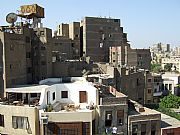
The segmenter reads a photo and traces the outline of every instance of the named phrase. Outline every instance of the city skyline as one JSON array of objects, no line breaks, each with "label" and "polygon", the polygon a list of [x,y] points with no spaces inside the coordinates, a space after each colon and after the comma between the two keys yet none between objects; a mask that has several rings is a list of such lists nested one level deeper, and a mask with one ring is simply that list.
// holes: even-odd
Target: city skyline
[{"label": "city skyline", "polygon": [[[21,5],[25,4],[31,4],[35,3],[40,5],[45,8],[45,19],[41,22],[43,22],[44,26],[55,30],[57,25],[61,23],[69,23],[75,21],[80,21],[83,17],[88,16],[106,17],[117,18],[121,19],[121,24],[124,28],[124,32],[128,33],[128,39],[133,48],[147,48],[150,46],[159,42],[172,44],[170,45],[174,46],[179,46],[180,40],[177,35],[180,35],[180,27],[177,26],[180,22],[180,14],[176,14],[179,12],[178,6],[180,3],[178,0],[174,0],[170,2],[166,0],[165,1],[159,0],[161,1],[145,1],[147,2],[141,0],[137,1],[111,1],[107,1],[105,2],[101,0],[97,1],[94,0],[85,2],[81,0],[76,1],[68,0],[62,0],[61,2],[54,0],[50,2],[41,0],[35,0],[21,1],[15,0],[13,1],[7,0],[1,4],[4,7],[0,16],[1,18],[0,25],[7,25],[5,18],[7,14],[11,12],[15,12],[19,9]],[[14,4],[8,4],[12,2]]]}]

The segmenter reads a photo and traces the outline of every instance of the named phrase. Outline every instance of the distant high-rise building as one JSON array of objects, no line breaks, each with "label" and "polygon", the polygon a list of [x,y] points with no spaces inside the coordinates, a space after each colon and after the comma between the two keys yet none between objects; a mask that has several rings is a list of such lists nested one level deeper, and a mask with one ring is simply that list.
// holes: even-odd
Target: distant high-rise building
[{"label": "distant high-rise building", "polygon": [[83,41],[83,54],[86,56],[90,56],[93,61],[98,62],[109,62],[109,47],[116,46],[123,46],[123,29],[120,24],[120,19],[105,18],[89,17],[85,17],[81,22],[81,27],[83,34],[82,33]]}]

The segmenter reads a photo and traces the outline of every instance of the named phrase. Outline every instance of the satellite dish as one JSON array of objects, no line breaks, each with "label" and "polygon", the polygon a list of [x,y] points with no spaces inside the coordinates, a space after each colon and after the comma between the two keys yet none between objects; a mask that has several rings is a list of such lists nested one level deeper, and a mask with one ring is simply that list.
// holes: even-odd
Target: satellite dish
[{"label": "satellite dish", "polygon": [[17,15],[14,13],[10,13],[6,16],[6,20],[8,23],[12,23],[16,22],[17,18]]}]

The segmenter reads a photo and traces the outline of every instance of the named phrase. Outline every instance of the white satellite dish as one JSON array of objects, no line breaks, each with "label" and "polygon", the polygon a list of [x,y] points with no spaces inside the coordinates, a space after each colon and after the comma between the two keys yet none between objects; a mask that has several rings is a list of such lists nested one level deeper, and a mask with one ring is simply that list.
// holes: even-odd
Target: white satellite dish
[{"label": "white satellite dish", "polygon": [[6,20],[8,23],[12,23],[12,24],[17,21],[17,15],[14,13],[10,13],[6,16]]}]

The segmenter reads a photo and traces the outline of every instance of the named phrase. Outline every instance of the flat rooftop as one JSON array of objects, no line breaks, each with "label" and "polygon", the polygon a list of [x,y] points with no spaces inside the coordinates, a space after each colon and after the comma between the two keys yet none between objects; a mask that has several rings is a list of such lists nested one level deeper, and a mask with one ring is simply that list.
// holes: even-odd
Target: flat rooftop
[{"label": "flat rooftop", "polygon": [[140,104],[135,101],[131,100],[130,99],[129,113],[129,115],[133,116],[134,115],[148,115],[159,114],[161,113],[157,111],[146,107],[144,107]]},{"label": "flat rooftop", "polygon": [[161,128],[176,128],[180,127],[180,121],[172,117],[165,114],[161,113]]}]

